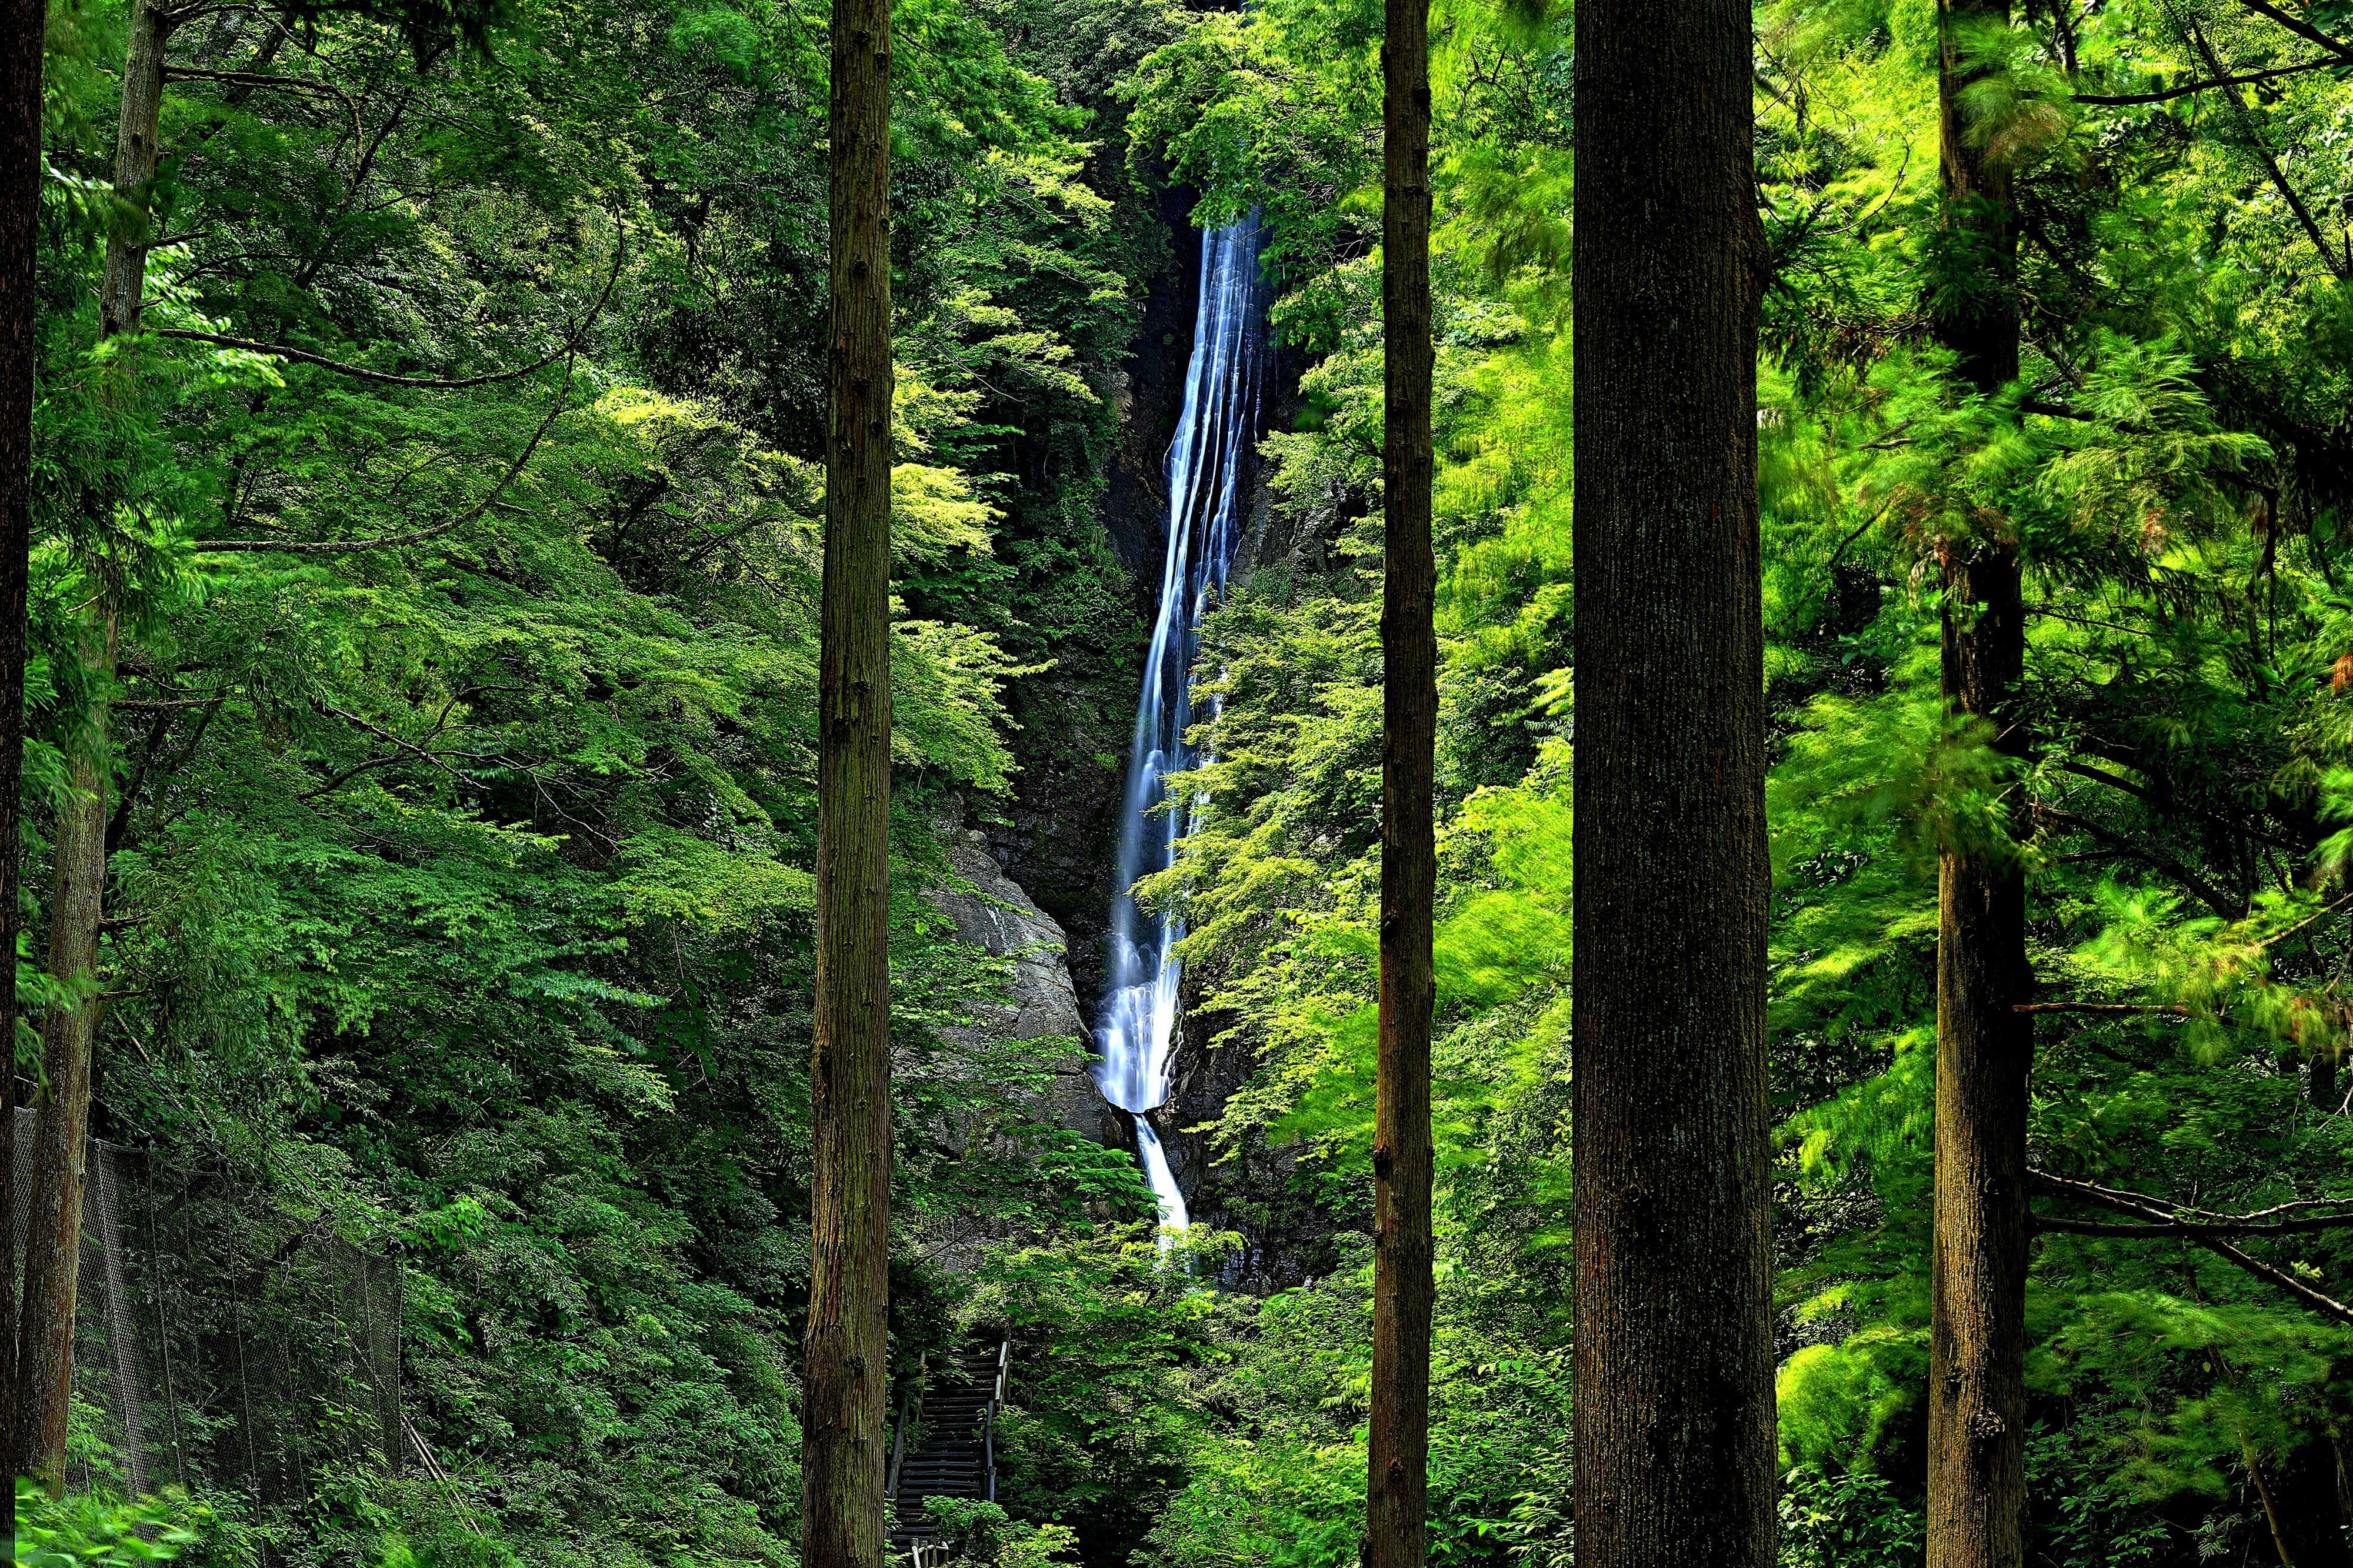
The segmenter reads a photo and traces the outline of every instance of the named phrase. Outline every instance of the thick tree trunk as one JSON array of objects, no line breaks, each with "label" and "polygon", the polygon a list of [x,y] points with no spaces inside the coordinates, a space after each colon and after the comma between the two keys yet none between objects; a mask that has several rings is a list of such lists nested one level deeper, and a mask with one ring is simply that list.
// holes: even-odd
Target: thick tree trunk
[{"label": "thick tree trunk", "polygon": [[887,943],[891,695],[889,605],[892,375],[888,229],[890,47],[889,0],[834,0],[831,90],[829,423],[821,645],[816,1034],[812,1069],[815,1145],[811,1299],[806,1342],[803,1562],[805,1568],[878,1568],[883,1554],[891,1118]]},{"label": "thick tree trunk", "polygon": [[0,0],[0,1460],[10,1484],[5,1488],[5,1533],[13,1539],[17,1298],[15,1227],[16,950],[20,926],[21,800],[31,506],[32,416],[35,391],[37,282],[46,0]]},{"label": "thick tree trunk", "polygon": [[1430,1360],[1433,1287],[1430,1095],[1435,870],[1433,782],[1436,717],[1435,569],[1431,537],[1433,346],[1430,276],[1428,0],[1387,0],[1385,76],[1384,331],[1385,354],[1384,517],[1386,552],[1381,637],[1384,654],[1384,804],[1377,1125],[1374,1149],[1376,1273],[1366,1533],[1366,1568],[1423,1568],[1425,1554]]},{"label": "thick tree trunk", "polygon": [[[2013,856],[1947,851],[1940,859],[1935,1212],[1927,1531],[1929,1568],[2021,1568],[2024,1547],[2024,1294],[2030,1242],[2025,1166],[2032,1021],[2015,1008],[2031,995],[2022,874]],[[1962,113],[1958,96],[1968,80],[1961,49],[1970,28],[2008,25],[2008,0],[1950,0],[1942,15],[1941,98],[1943,165],[1952,258],[1976,268],[1976,276],[1945,300],[1936,328],[1973,384],[1989,391],[2016,377],[2018,356],[2013,222],[2007,174],[1989,165]],[[2018,707],[2026,636],[2016,542],[1996,536],[1951,542],[1944,564],[1943,691],[1952,710],[1989,722],[2001,751],[2023,756],[2030,738]]]},{"label": "thick tree trunk", "polygon": [[[99,1016],[97,963],[106,863],[111,760],[108,705],[119,637],[114,584],[103,564],[93,563],[80,657],[90,679],[89,707],[68,743],[74,798],[60,813],[57,836],[49,954],[50,972],[84,996],[79,1005],[54,1011],[43,1023],[43,1108],[36,1131],[19,1350],[18,1450],[23,1468],[57,1493],[62,1489],[67,1415],[70,1396],[83,1183],[91,1074],[90,1049]],[[164,57],[171,19],[155,0],[137,0],[131,16],[114,179],[116,193],[144,218],[157,163]],[[143,228],[111,237],[100,285],[100,336],[108,339],[136,331],[143,294],[147,251]]]},{"label": "thick tree trunk", "polygon": [[1576,17],[1575,495],[1575,853],[1576,1521],[1579,1568],[1767,1568],[1773,1558],[1775,1444],[1769,1307],[1769,1180],[1765,1023],[1767,870],[1755,367],[1763,249],[1753,182],[1750,11],[1743,0],[1582,0]]}]

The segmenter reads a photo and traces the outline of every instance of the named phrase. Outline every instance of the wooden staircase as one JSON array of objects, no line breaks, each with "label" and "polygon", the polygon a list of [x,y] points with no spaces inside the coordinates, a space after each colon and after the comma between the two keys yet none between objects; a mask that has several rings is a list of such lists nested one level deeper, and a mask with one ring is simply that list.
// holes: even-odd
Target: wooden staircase
[{"label": "wooden staircase", "polygon": [[892,1447],[887,1492],[892,1548],[908,1554],[915,1568],[928,1568],[947,1559],[948,1548],[923,1506],[926,1498],[938,1497],[995,1500],[994,1420],[1006,1394],[1009,1359],[1009,1341],[993,1346],[970,1348],[934,1368],[927,1361],[914,1394],[902,1405]]}]

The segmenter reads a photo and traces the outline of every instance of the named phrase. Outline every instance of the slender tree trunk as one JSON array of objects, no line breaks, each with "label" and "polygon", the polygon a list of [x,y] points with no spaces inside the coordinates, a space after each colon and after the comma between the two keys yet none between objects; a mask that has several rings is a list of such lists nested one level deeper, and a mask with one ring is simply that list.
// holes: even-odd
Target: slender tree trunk
[{"label": "slender tree trunk", "polygon": [[1436,718],[1435,568],[1431,538],[1433,340],[1430,278],[1428,0],[1387,0],[1385,80],[1384,327],[1385,356],[1384,514],[1386,557],[1381,636],[1385,672],[1383,752],[1384,805],[1377,1122],[1374,1152],[1376,1268],[1366,1534],[1363,1556],[1366,1568],[1423,1568],[1425,1554],[1430,1361],[1433,1287],[1430,1095],[1435,870],[1433,782]]},{"label": "slender tree trunk", "polygon": [[[54,1495],[62,1495],[68,1411],[70,1400],[93,1037],[100,1006],[97,997],[98,938],[105,870],[104,839],[111,754],[105,702],[95,698],[80,730],[68,742],[72,799],[59,811],[48,957],[51,973],[83,994],[79,1004],[53,1009],[44,1020],[42,1108],[35,1136],[20,1364],[19,1443],[25,1468]],[[83,621],[80,658],[91,681],[101,686],[111,679],[116,650],[114,616],[94,605]]]},{"label": "slender tree trunk", "polygon": [[1769,1312],[1769,1180],[1765,1023],[1767,870],[1755,367],[1763,251],[1753,177],[1751,16],[1745,0],[1581,0],[1575,23],[1576,224],[1574,247],[1576,499],[1574,1163],[1576,1194],[1576,1523],[1579,1568],[1767,1568],[1774,1557],[1775,1434]]},{"label": "slender tree trunk", "polygon": [[2262,1500],[2278,1562],[2286,1568],[2353,1568],[2353,1552],[2348,1552],[2345,1532],[2345,1519],[2338,1494],[2337,1456],[2329,1436],[2316,1434],[2280,1459],[2268,1459],[2248,1447],[2245,1458]]},{"label": "slender tree trunk", "polygon": [[42,153],[43,70],[47,0],[0,0],[0,1461],[5,1461],[5,1535],[14,1538],[17,1279],[15,1227],[16,950],[20,926],[21,800],[31,506],[32,416],[35,394],[37,238]]},{"label": "slender tree trunk", "polygon": [[[2015,1009],[2031,995],[2022,874],[2014,856],[1947,851],[1940,858],[1935,1210],[1927,1531],[1929,1568],[2021,1568],[2024,1550],[2024,1298],[2030,1239],[2025,1169],[2031,1019]],[[1971,29],[2008,25],[2008,0],[1948,0],[1941,16],[1940,110],[1949,246],[1975,276],[1941,303],[1937,331],[1973,384],[1989,392],[2015,377],[2018,366],[2014,229],[2007,173],[1989,164],[1963,117],[1959,96],[1970,78],[1962,51]],[[1989,536],[1953,542],[1944,560],[1943,692],[1953,711],[1989,722],[2003,752],[2022,757],[2030,741],[2019,705],[2026,633],[2016,541]]]},{"label": "slender tree trunk", "polygon": [[[90,682],[89,707],[67,743],[73,799],[60,812],[57,836],[49,950],[50,972],[84,998],[78,1005],[55,1010],[43,1021],[43,1111],[37,1125],[19,1350],[18,1452],[25,1471],[61,1492],[72,1359],[93,1038],[100,1012],[97,973],[111,770],[109,700],[120,635],[115,584],[104,563],[93,561],[79,655]],[[117,193],[143,220],[157,164],[164,56],[171,18],[154,0],[137,0],[131,17],[114,180]],[[110,238],[100,291],[100,338],[121,336],[137,329],[146,277],[144,223]]]},{"label": "slender tree trunk", "polygon": [[891,703],[889,595],[892,374],[888,224],[890,68],[889,0],[834,0],[831,101],[829,430],[821,638],[816,1032],[812,1070],[815,1141],[811,1300],[806,1342],[803,1563],[806,1568],[879,1568],[885,1546],[884,1493],[891,1120],[887,924]]}]

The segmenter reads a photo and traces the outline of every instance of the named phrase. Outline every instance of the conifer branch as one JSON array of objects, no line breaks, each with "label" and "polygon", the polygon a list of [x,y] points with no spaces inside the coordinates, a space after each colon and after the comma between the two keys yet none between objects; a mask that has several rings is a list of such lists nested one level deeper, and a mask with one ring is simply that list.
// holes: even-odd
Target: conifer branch
[{"label": "conifer branch", "polygon": [[2052,826],[2081,832],[2103,843],[2119,854],[2138,860],[2168,875],[2191,891],[2225,921],[2238,919],[2242,912],[2222,890],[2176,859],[2091,820],[2069,812],[2045,808],[2041,814]]},{"label": "conifer branch", "polygon": [[617,237],[612,270],[595,305],[568,328],[564,342],[541,359],[522,366],[465,377],[421,377],[402,375],[342,362],[291,346],[185,329],[153,329],[153,336],[195,342],[301,363],[373,384],[418,390],[461,390],[520,379],[578,353],[588,330],[602,315],[618,281],[626,247]]},{"label": "conifer branch", "polygon": [[356,540],[311,542],[258,539],[196,542],[195,548],[200,552],[267,552],[305,554],[337,554],[422,542],[467,526],[485,514],[528,464],[549,428],[568,405],[569,376],[565,386],[521,453],[485,498],[465,512],[444,522],[417,530]]},{"label": "conifer branch", "polygon": [[2260,941],[2256,945],[2260,948],[2268,948],[2291,939],[2353,903],[2353,893],[2349,893],[2327,905],[2293,927]]},{"label": "conifer branch", "polygon": [[[2140,800],[2159,816],[2181,812],[2198,816],[2230,832],[2242,833],[2278,848],[2301,855],[2306,849],[2246,818],[2230,816],[2198,805],[2165,798],[2154,790],[2077,758],[2055,759],[2051,765],[2085,780],[2104,784]],[[2037,612],[2082,624],[2097,624],[2135,636],[2147,635],[2145,629],[2083,620],[2044,605],[2032,606]]]}]

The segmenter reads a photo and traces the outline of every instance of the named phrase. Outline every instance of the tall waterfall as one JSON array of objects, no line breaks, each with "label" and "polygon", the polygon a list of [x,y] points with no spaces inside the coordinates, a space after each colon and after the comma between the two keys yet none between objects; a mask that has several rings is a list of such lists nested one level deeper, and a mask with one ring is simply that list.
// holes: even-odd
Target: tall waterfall
[{"label": "tall waterfall", "polygon": [[1189,689],[1200,616],[1225,582],[1241,534],[1267,357],[1266,300],[1258,268],[1263,228],[1254,214],[1203,236],[1199,304],[1180,421],[1167,458],[1168,537],[1158,612],[1142,683],[1126,773],[1110,925],[1109,984],[1097,1029],[1096,1080],[1108,1101],[1132,1113],[1141,1160],[1166,1226],[1184,1228],[1190,1218],[1162,1145],[1146,1114],[1166,1100],[1182,965],[1174,950],[1185,932],[1182,919],[1140,909],[1133,890],[1138,879],[1166,868],[1188,822],[1191,802],[1165,805],[1165,778],[1198,765],[1202,759],[1184,737],[1195,720]]}]

